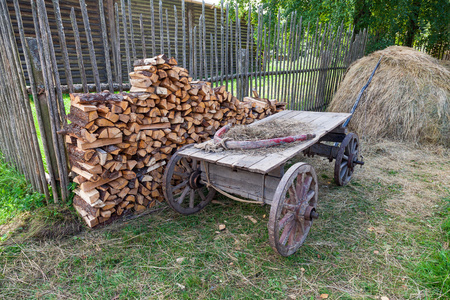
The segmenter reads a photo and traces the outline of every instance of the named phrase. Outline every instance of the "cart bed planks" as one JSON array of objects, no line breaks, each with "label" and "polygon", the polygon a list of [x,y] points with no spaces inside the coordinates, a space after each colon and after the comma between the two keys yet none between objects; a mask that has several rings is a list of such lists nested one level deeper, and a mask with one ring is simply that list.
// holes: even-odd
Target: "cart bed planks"
[{"label": "cart bed planks", "polygon": [[314,112],[306,111],[294,111],[286,110],[254,123],[248,126],[264,123],[270,120],[279,119],[291,119],[301,121],[305,123],[309,123],[314,129],[312,133],[317,134],[314,139],[301,142],[291,147],[286,148],[280,152],[263,155],[255,155],[237,154],[234,152],[226,151],[215,153],[208,153],[202,150],[195,148],[189,148],[179,151],[179,155],[212,163],[231,168],[238,168],[262,174],[267,174],[280,165],[284,163],[302,151],[308,148],[319,141],[321,137],[325,136],[329,132],[343,124],[351,114],[347,113]]}]

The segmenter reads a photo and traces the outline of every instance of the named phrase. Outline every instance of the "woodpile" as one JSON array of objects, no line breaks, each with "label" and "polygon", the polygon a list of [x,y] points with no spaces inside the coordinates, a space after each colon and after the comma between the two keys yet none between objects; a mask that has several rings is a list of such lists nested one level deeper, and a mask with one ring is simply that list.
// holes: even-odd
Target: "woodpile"
[{"label": "woodpile", "polygon": [[284,109],[284,104],[247,97],[243,103],[222,87],[212,88],[208,82],[192,81],[187,70],[178,66],[174,58],[168,59],[163,55],[152,58],[135,61],[134,72],[130,73],[131,93],[114,94],[107,91],[95,94],[71,94],[71,106],[68,118],[71,122],[64,130],[71,169],[78,187],[75,191],[74,206],[86,222],[91,227],[104,222],[114,216],[120,216],[127,210],[142,211],[164,200],[161,186],[164,167],[174,152],[183,145],[202,142],[211,138],[219,128],[229,123],[248,124]]}]

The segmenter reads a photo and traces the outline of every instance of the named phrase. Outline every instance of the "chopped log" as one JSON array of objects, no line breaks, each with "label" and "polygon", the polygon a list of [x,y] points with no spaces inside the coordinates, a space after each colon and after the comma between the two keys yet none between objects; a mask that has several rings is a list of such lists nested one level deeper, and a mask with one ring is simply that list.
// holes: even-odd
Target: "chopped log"
[{"label": "chopped log", "polygon": [[120,138],[116,138],[110,139],[111,138],[105,139],[99,139],[92,143],[89,143],[78,140],[77,143],[78,148],[82,149],[83,150],[96,148],[104,146],[117,144],[122,142],[122,137],[118,137]]}]

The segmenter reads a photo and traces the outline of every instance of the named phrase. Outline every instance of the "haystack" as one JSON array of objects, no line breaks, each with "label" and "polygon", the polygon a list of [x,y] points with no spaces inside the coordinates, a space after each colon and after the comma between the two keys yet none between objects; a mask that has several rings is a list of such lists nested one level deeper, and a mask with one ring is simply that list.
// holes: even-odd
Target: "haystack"
[{"label": "haystack", "polygon": [[437,60],[426,54],[407,47],[394,46],[375,52],[354,62],[348,69],[344,78],[329,107],[329,111],[338,112],[349,112],[357,98],[358,94],[369,78],[381,55],[383,55],[381,63],[373,78],[372,82],[366,90],[350,123],[350,128],[361,135],[373,138],[382,138],[386,137],[420,143],[438,143],[450,147],[450,70],[440,64]]}]

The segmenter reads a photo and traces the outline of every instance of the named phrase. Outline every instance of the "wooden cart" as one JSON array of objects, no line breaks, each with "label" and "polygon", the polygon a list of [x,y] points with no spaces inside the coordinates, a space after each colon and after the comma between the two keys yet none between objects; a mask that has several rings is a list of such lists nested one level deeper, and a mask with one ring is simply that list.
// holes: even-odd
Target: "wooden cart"
[{"label": "wooden cart", "polygon": [[[345,113],[330,113],[286,110],[252,124],[261,123],[276,119],[292,119],[310,123],[316,138],[295,144],[291,147],[281,148],[279,152],[263,155],[236,154],[236,152],[226,151],[215,153],[208,153],[190,145],[179,150],[173,155],[166,168],[163,180],[164,196],[172,208],[181,214],[193,214],[204,208],[213,198],[217,191],[235,200],[251,203],[271,205],[268,227],[270,244],[280,255],[287,256],[293,254],[304,242],[313,222],[317,218],[318,188],[317,176],[311,164],[300,162],[293,165],[285,172],[283,167],[287,161],[301,152],[308,156],[317,155],[326,157],[335,162],[335,180],[338,185],[344,185],[348,183],[357,164],[363,164],[359,159],[359,141],[357,135],[346,131],[342,125],[351,114]],[[247,199],[236,198],[236,195]]]}]

